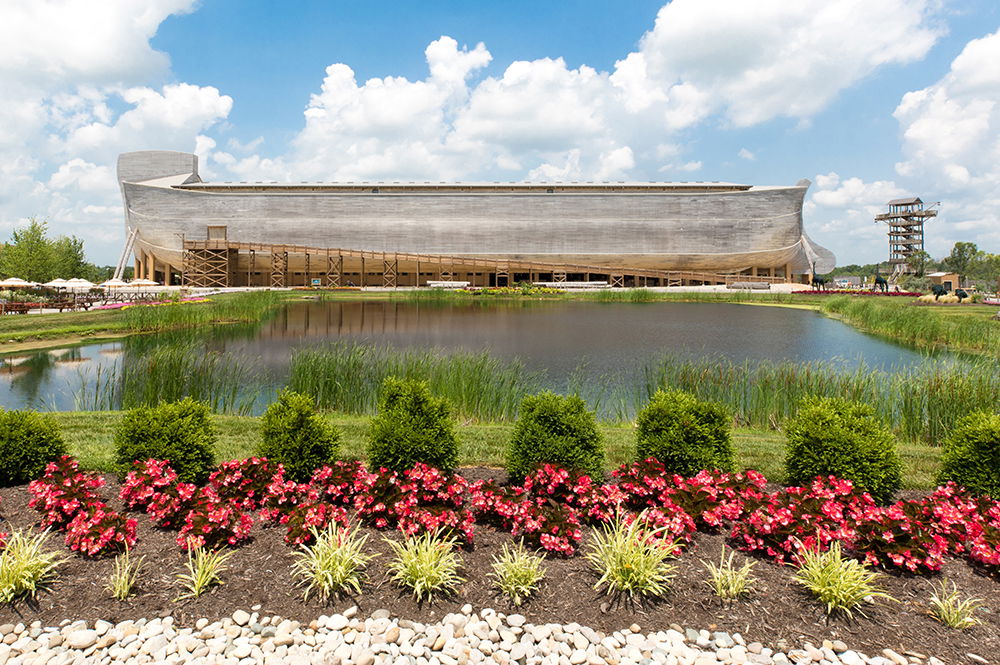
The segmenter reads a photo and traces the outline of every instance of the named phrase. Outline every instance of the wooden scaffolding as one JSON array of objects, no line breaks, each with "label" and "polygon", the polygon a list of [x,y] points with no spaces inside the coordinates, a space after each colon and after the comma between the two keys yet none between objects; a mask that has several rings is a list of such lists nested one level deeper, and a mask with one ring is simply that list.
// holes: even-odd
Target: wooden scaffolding
[{"label": "wooden scaffolding", "polygon": [[[472,286],[510,286],[521,280],[569,283],[571,275],[586,282],[597,276],[605,279],[611,287],[694,284],[730,284],[736,282],[782,283],[790,280],[789,267],[783,266],[784,276],[778,276],[773,268],[766,276],[757,272],[726,274],[692,271],[671,271],[637,268],[546,263],[490,258],[379,252],[291,245],[233,242],[225,240],[185,241],[183,246],[182,285],[194,287],[259,286],[282,287],[299,286],[346,287],[381,286],[387,288],[421,285],[423,275],[442,281],[460,281],[463,274]],[[352,261],[357,268],[349,272],[345,270],[345,261]],[[409,272],[400,269],[403,264],[414,266]],[[300,269],[292,270],[293,259]],[[358,280],[347,279],[349,274]]]},{"label": "wooden scaffolding", "polygon": [[925,207],[923,201],[918,197],[890,200],[887,205],[888,211],[875,216],[876,222],[885,222],[888,227],[889,259],[893,275],[917,273],[923,269],[919,257],[924,255],[924,222],[937,215],[937,211]]}]

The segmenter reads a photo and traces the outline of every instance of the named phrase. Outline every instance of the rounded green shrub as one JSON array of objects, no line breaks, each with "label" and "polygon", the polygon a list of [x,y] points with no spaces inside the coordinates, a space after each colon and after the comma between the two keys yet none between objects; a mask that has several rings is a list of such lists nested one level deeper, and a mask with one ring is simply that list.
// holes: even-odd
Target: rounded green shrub
[{"label": "rounded green shrub", "polygon": [[376,417],[371,420],[368,436],[367,452],[371,468],[385,468],[400,472],[411,468],[418,463],[423,463],[446,472],[452,472],[458,465],[458,442],[450,407],[446,399],[432,396],[425,381],[405,380],[390,376],[385,379],[381,387]]},{"label": "rounded green shrub", "polygon": [[177,473],[180,481],[199,483],[205,482],[213,466],[213,448],[216,441],[216,435],[208,406],[189,397],[181,401],[162,403],[155,406],[142,406],[128,411],[122,418],[116,429],[114,437],[115,448],[114,463],[118,472],[123,475],[130,470],[134,461],[143,461],[149,459],[166,459]]},{"label": "rounded green shrub", "polygon": [[0,410],[0,486],[5,487],[25,483],[40,477],[48,463],[68,453],[56,422],[51,418],[32,411],[8,411]]},{"label": "rounded green shrub", "polygon": [[717,469],[729,472],[736,470],[735,456],[730,433],[730,417],[725,407],[720,404],[700,401],[692,395],[683,391],[670,391],[658,390],[637,416],[637,439],[636,450],[638,459],[655,458],[663,464],[668,472],[690,477],[703,470]]},{"label": "rounded green shrub", "polygon": [[316,411],[313,399],[306,395],[290,391],[281,391],[278,400],[270,405],[262,417],[261,426],[262,439],[256,454],[282,464],[287,477],[298,482],[307,482],[315,469],[335,460],[339,441],[339,432]]},{"label": "rounded green shrub", "polygon": [[942,458],[942,467],[938,477],[938,483],[953,481],[974,493],[1000,499],[1000,414],[983,410],[974,412],[962,418],[945,440]]},{"label": "rounded green shrub", "polygon": [[796,415],[786,423],[786,482],[792,485],[807,485],[817,476],[834,476],[852,481],[858,488],[868,492],[879,502],[888,502],[901,485],[902,467],[892,431],[876,417],[874,409],[869,405],[840,398],[812,397],[804,400]]},{"label": "rounded green shrub", "polygon": [[506,469],[511,480],[517,482],[539,465],[548,463],[563,468],[585,472],[596,479],[603,477],[604,452],[602,439],[593,413],[588,410],[583,400],[577,395],[562,396],[549,392],[524,397],[520,406],[519,415],[507,450]]}]

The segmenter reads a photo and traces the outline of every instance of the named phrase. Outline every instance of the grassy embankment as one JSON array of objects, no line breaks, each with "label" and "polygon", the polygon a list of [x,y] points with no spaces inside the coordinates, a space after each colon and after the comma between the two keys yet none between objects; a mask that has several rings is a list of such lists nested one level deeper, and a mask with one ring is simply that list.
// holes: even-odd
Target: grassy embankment
[{"label": "grassy embankment", "polygon": [[0,353],[118,338],[134,334],[175,330],[204,325],[258,321],[265,314],[293,295],[288,292],[257,291],[213,296],[208,303],[173,304],[153,307],[141,306],[118,309],[43,314],[7,315],[0,318]]},{"label": "grassy embankment", "polygon": [[[85,468],[107,471],[111,468],[113,432],[122,414],[110,412],[67,412],[51,414],[59,424],[72,454],[77,457]],[[784,437],[779,432],[742,428],[734,431],[734,442],[740,467],[760,470],[772,481],[779,482],[783,480],[782,466]],[[503,454],[513,426],[509,424],[460,424],[458,428],[461,464],[466,466],[481,465],[498,467],[503,465]],[[251,456],[259,439],[259,419],[250,417],[213,415],[219,438],[216,451],[217,461]],[[904,468],[904,486],[908,489],[928,489],[933,487],[941,450],[934,447],[908,444],[900,447]],[[341,456],[350,459],[363,458],[368,417],[328,413],[327,418],[341,430]],[[632,459],[634,452],[634,432],[631,426],[602,423],[600,427],[605,440],[607,471]]]}]

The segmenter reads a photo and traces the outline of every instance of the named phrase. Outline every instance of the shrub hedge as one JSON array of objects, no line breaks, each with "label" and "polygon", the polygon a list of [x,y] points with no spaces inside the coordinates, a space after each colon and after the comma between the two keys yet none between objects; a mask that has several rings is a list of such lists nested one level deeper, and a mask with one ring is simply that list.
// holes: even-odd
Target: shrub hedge
[{"label": "shrub hedge", "polygon": [[153,406],[143,406],[127,411],[114,433],[114,463],[119,473],[123,476],[131,469],[133,462],[154,459],[168,460],[182,482],[204,483],[213,467],[213,448],[216,441],[216,433],[210,418],[210,411],[207,405],[189,398],[180,401],[163,403]]},{"label": "shrub hedge", "polygon": [[40,476],[48,463],[56,460],[68,452],[56,423],[52,418],[32,411],[7,411],[0,409],[0,485],[4,487],[26,483]]},{"label": "shrub hedge", "polygon": [[869,492],[878,502],[888,502],[902,484],[902,467],[892,431],[875,416],[874,409],[869,405],[840,398],[811,397],[804,399],[796,415],[786,422],[786,482],[793,485],[807,486],[815,477],[832,475],[852,481],[859,489]]},{"label": "shrub hedge", "polygon": [[637,416],[637,437],[636,452],[639,460],[654,458],[663,464],[667,472],[687,476],[695,476],[699,471],[716,469],[728,472],[736,470],[735,453],[732,444],[730,430],[730,417],[725,407],[719,403],[703,402],[686,392],[658,390]]},{"label": "shrub hedge", "polygon": [[278,400],[270,405],[262,417],[261,424],[262,440],[257,450],[257,455],[283,465],[286,477],[299,482],[307,482],[315,469],[332,462],[336,459],[339,441],[339,431],[316,412],[314,400],[309,396],[286,390],[279,393]]},{"label": "shrub hedge", "polygon": [[942,465],[938,480],[941,484],[951,481],[964,486],[973,493],[1000,499],[1000,414],[983,410],[974,412],[962,418],[944,442]]},{"label": "shrub hedge", "polygon": [[561,396],[548,391],[523,398],[506,457],[506,469],[512,481],[518,482],[539,465],[552,464],[563,468],[585,472],[597,480],[603,478],[604,447],[594,414],[586,408],[585,402],[577,395]]},{"label": "shrub hedge", "polygon": [[374,470],[382,467],[399,472],[406,471],[419,462],[450,473],[458,466],[458,441],[449,403],[445,399],[432,396],[426,381],[408,380],[390,376],[382,384],[376,416],[371,419],[368,435],[367,452],[370,465]]}]

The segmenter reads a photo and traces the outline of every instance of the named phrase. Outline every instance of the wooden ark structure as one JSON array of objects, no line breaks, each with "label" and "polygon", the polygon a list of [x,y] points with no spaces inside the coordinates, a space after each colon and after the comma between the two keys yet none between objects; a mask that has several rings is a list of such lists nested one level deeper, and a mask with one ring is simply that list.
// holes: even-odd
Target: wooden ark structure
[{"label": "wooden ark structure", "polygon": [[835,266],[833,254],[811,241],[804,232],[801,211],[808,180],[786,187],[760,187],[727,183],[384,183],[208,183],[200,180],[196,155],[162,151],[124,153],[118,159],[118,175],[124,201],[127,239],[122,261],[134,253],[137,277],[204,287],[245,286],[424,286],[430,281],[462,280],[476,286],[507,285],[524,280],[561,282],[606,280],[613,286],[719,284],[737,281],[790,281],[797,275],[828,272]]}]

